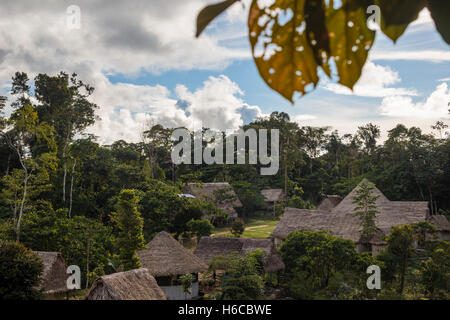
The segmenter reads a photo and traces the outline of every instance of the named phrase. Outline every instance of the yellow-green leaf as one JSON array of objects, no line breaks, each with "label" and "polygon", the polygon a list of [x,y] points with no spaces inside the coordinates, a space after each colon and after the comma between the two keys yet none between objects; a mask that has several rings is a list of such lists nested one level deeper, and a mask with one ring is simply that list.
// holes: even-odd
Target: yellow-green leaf
[{"label": "yellow-green leaf", "polygon": [[368,53],[373,44],[375,32],[368,28],[365,7],[361,7],[356,0],[342,0],[342,6],[335,10],[332,5],[328,8],[327,19],[327,27],[329,33],[331,56],[333,56],[338,72],[340,83],[352,89],[354,85],[360,77],[362,69],[367,59]]},{"label": "yellow-green leaf", "polygon": [[199,37],[200,35],[210,22],[213,20],[224,11],[236,2],[241,0],[226,0],[224,1],[216,4],[210,5],[201,10],[197,18],[197,26],[196,37]]},{"label": "yellow-green leaf", "polygon": [[[249,30],[249,38],[255,63],[261,76],[268,85],[288,100],[293,102],[293,96],[296,91],[305,94],[305,87],[311,84],[315,87],[319,79],[317,72],[318,65],[312,48],[306,33],[306,24],[304,14],[305,0],[277,0],[270,8],[259,8],[257,0],[253,0],[250,10],[248,22]],[[283,16],[291,10],[292,19],[283,22]]]}]

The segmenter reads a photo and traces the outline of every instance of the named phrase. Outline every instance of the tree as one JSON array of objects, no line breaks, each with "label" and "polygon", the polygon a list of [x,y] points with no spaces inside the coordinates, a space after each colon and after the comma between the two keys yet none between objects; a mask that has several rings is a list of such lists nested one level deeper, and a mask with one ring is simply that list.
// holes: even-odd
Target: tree
[{"label": "tree", "polygon": [[[27,94],[17,89],[15,90],[23,94],[15,103],[17,110],[15,110],[7,122],[10,130],[4,133],[5,139],[19,160],[21,168],[11,174],[5,182],[11,187],[9,195],[14,195],[14,220],[16,220],[16,230],[17,240],[20,240],[20,228],[26,202],[33,191],[35,195],[47,190],[49,186],[50,172],[56,170],[56,147],[52,127],[45,123],[40,123],[35,110],[24,97]],[[30,182],[34,182],[34,188],[30,189]],[[22,100],[27,103],[21,106]],[[17,205],[17,198],[21,200]],[[21,185],[19,189],[19,182]]]},{"label": "tree", "polygon": [[366,181],[362,181],[359,185],[356,191],[356,194],[351,201],[357,205],[354,209],[355,213],[360,219],[361,230],[360,231],[361,236],[360,241],[368,247],[372,238],[377,235],[378,229],[375,224],[376,220],[376,214],[379,213],[376,206],[376,201],[380,196],[373,193],[375,188],[374,184]]},{"label": "tree", "polygon": [[[103,225],[100,221],[82,216],[77,215],[70,219],[68,218],[66,209],[54,211],[51,204],[41,201],[29,212],[24,216],[21,241],[24,245],[36,251],[44,251],[61,252],[67,265],[77,265],[81,268],[82,281],[86,281],[86,274],[102,265],[106,265],[110,256],[114,253],[112,242],[112,232],[111,227]],[[110,272],[114,270],[105,270]]]},{"label": "tree", "polygon": [[231,256],[231,260],[229,260],[229,267],[226,271],[226,275],[222,280],[222,294],[221,299],[226,300],[252,300],[261,298],[263,296],[264,282],[263,278],[260,274],[258,268],[258,262],[255,256],[249,255],[241,257],[235,256]]},{"label": "tree", "polygon": [[212,234],[214,227],[208,220],[190,220],[187,224],[188,227],[191,233],[192,233],[199,239],[204,236],[208,236]]},{"label": "tree", "polygon": [[373,155],[376,149],[376,146],[377,140],[380,136],[380,129],[378,125],[375,125],[371,123],[368,124],[364,126],[359,126],[356,135],[363,143],[364,147],[364,152],[368,155]]},{"label": "tree", "polygon": [[409,263],[409,260],[412,256],[414,252],[414,228],[410,225],[405,225],[401,226],[396,226],[392,227],[390,232],[387,238],[387,249],[393,256],[396,262],[396,270],[399,277],[399,286],[398,291],[401,295],[403,293],[405,282],[405,277]]},{"label": "tree", "polygon": [[0,297],[5,300],[36,300],[40,298],[42,294],[37,288],[39,286],[43,269],[42,263],[38,255],[28,249],[18,242],[0,240]]},{"label": "tree", "polygon": [[194,277],[193,275],[188,273],[189,274],[182,275],[180,278],[181,283],[183,291],[185,293],[185,297],[186,299],[186,295],[191,293],[192,287],[194,281]]},{"label": "tree", "polygon": [[434,298],[438,292],[438,294],[442,293],[444,298],[448,298],[448,289],[450,285],[450,243],[443,241],[431,252],[431,256],[427,259],[421,262],[419,268],[420,282],[423,287],[425,292],[432,298]]},{"label": "tree", "polygon": [[143,233],[143,220],[140,213],[137,209],[138,201],[134,190],[122,190],[119,195],[116,207],[117,213],[112,213],[112,219],[118,230],[118,235],[115,244],[119,252],[119,258],[124,270],[125,271],[138,268],[141,266],[137,252],[145,248],[145,245]]},{"label": "tree", "polygon": [[242,219],[238,218],[235,218],[234,222],[232,224],[231,229],[230,231],[232,235],[239,238],[244,232],[245,230],[245,225]]},{"label": "tree", "polygon": [[326,289],[334,278],[341,273],[354,269],[354,265],[357,263],[358,255],[355,250],[354,244],[350,240],[346,240],[332,236],[326,232],[319,232],[300,230],[289,234],[280,249],[280,254],[286,267],[286,271],[285,282],[290,292],[298,298],[309,299],[315,296],[318,291]]},{"label": "tree", "polygon": [[56,133],[56,141],[58,148],[58,158],[62,164],[63,171],[62,194],[62,202],[66,201],[67,153],[69,145],[73,140],[74,136],[83,132],[85,128],[95,123],[98,118],[95,114],[95,110],[99,107],[97,105],[89,101],[89,97],[94,93],[94,88],[88,84],[83,83],[83,81],[77,79],[77,74],[74,73],[70,76],[64,72],[60,72],[57,76],[50,76],[46,74],[39,74],[35,79],[35,96],[39,103],[36,109],[41,120],[51,125],[54,129]]},{"label": "tree", "polygon": [[[292,103],[294,94],[298,92],[303,95],[311,91],[310,87],[315,88],[319,80],[320,70],[330,78],[332,74],[329,60],[333,60],[339,80],[339,83],[351,89],[360,77],[362,70],[375,39],[375,32],[368,22],[368,18],[375,21],[379,18],[380,30],[395,42],[405,31],[408,25],[417,19],[419,13],[425,6],[429,9],[438,31],[446,42],[450,44],[450,31],[445,13],[450,11],[450,5],[447,1],[433,0],[413,0],[406,2],[402,0],[378,0],[374,1],[346,0],[339,1],[339,6],[335,1],[315,0],[279,0],[268,2],[253,0],[250,7],[248,19],[249,38],[254,60],[260,74],[266,84]],[[216,4],[210,5],[201,10],[197,18],[197,38],[210,22],[238,0],[226,0]],[[374,3],[380,11],[373,15],[365,15]]]}]

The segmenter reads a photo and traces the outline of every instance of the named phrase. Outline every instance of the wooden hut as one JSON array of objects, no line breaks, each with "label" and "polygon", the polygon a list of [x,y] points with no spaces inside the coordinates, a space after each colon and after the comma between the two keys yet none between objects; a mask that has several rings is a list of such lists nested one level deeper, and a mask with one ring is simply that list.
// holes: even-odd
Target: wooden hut
[{"label": "wooden hut", "polygon": [[[154,239],[148,244],[146,249],[139,252],[140,261],[143,267],[147,268],[154,277],[166,296],[168,300],[178,300],[189,299],[198,296],[199,287],[198,284],[198,274],[207,270],[208,266],[200,259],[191,252],[186,249],[168,233],[163,231],[156,235]],[[191,289],[191,293],[186,295],[182,288],[179,277],[186,274],[192,274],[195,280]]]},{"label": "wooden hut", "polygon": [[34,251],[40,258],[42,262],[43,266],[43,272],[41,278],[41,282],[40,286],[48,296],[52,296],[56,294],[68,291],[66,282],[68,277],[67,273],[67,267],[64,260],[59,252],[50,252]]},{"label": "wooden hut", "polygon": [[263,189],[265,190],[261,190],[261,194],[264,198],[264,202],[271,207],[277,202],[284,199],[284,193],[282,189]]},{"label": "wooden hut", "polygon": [[[242,204],[235,192],[232,188],[228,182],[221,182],[219,183],[190,183],[183,189],[184,193],[190,194],[202,200],[214,203],[217,208],[221,209],[230,214],[230,218],[234,218],[238,216],[235,208],[241,208]],[[221,193],[225,194],[224,199],[220,199],[220,195]]]},{"label": "wooden hut", "polygon": [[450,222],[445,215],[431,215],[427,220],[433,225],[437,228],[437,240],[441,240],[450,241]]},{"label": "wooden hut", "polygon": [[[355,216],[355,210],[356,204],[352,201],[358,187],[357,186],[336,206],[331,211],[298,209],[294,208],[286,208],[283,216],[272,233],[275,238],[276,245],[279,246],[289,233],[297,230],[304,229],[317,231],[322,230],[330,231],[333,235],[351,240],[357,245],[359,251],[369,250],[376,254],[385,248],[386,243],[382,238],[382,234],[378,235],[371,240],[369,248],[365,248],[361,242],[360,229],[360,218]],[[376,225],[383,235],[387,235],[390,231],[391,227],[423,221],[428,217],[428,202],[394,201],[389,201],[376,187],[372,193],[380,195],[376,202],[376,207],[379,212],[376,216]]]},{"label": "wooden hut", "polygon": [[317,210],[326,211],[330,211],[336,207],[340,202],[342,199],[340,196],[336,195],[326,195],[326,197],[322,200],[320,204],[318,205]]},{"label": "wooden hut", "polygon": [[227,255],[235,253],[241,255],[245,255],[258,249],[260,249],[267,253],[264,263],[264,270],[268,273],[283,270],[285,266],[274,245],[273,239],[254,239],[242,238],[220,237],[202,237],[199,242],[194,252],[194,254],[208,264],[212,261],[214,257]]},{"label": "wooden hut", "polygon": [[155,279],[146,268],[143,268],[107,275],[96,279],[85,298],[87,300],[166,300],[166,297],[164,293],[158,285]]}]

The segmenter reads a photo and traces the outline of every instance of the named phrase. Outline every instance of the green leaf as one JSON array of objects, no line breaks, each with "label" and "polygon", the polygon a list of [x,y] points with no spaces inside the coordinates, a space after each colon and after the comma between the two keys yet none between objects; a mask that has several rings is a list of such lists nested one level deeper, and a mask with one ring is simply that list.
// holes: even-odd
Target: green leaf
[{"label": "green leaf", "polygon": [[450,21],[449,17],[450,11],[450,1],[434,0],[428,0],[428,7],[431,13],[431,15],[435,23],[436,27],[438,31],[441,35],[444,40],[450,45]]},{"label": "green leaf", "polygon": [[404,32],[410,23],[417,19],[419,12],[426,6],[426,0],[377,0],[376,3],[380,8],[381,12],[381,29],[385,35],[395,42]]},{"label": "green leaf", "polygon": [[207,25],[224,11],[236,2],[241,0],[225,0],[225,1],[212,5],[210,5],[201,10],[197,18],[197,26],[196,37],[199,37],[200,35],[207,26]]},{"label": "green leaf", "polygon": [[359,1],[355,0],[342,0],[342,6],[337,9],[330,6],[327,13],[327,27],[329,33],[331,56],[333,56],[338,72],[340,83],[352,89],[354,85],[360,77],[362,69],[367,59],[368,53],[374,42],[375,32],[368,28],[365,7],[359,5]]},{"label": "green leaf", "polygon": [[[269,86],[293,103],[293,96],[296,91],[305,94],[305,87],[310,84],[316,86],[319,80],[317,69],[318,65],[315,53],[311,46],[307,34],[304,13],[305,0],[278,0],[270,8],[259,8],[257,0],[253,0],[250,10],[248,22],[249,30],[249,38],[255,63],[261,76]],[[293,16],[289,21],[279,24],[287,10],[291,10]],[[260,47],[262,54],[257,52]]]}]

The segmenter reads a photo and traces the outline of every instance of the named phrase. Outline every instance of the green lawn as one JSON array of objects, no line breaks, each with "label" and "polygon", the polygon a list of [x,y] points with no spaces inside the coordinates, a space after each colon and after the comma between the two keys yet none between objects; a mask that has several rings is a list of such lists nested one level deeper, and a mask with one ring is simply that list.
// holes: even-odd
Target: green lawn
[{"label": "green lawn", "polygon": [[[245,226],[246,229],[241,237],[244,238],[268,238],[275,227],[279,220],[272,218],[258,218],[254,219],[250,219]],[[229,226],[224,228],[216,228],[215,234],[223,232],[227,232],[226,234],[221,234],[217,236],[233,236],[229,232]],[[248,228],[253,228],[255,229],[248,230]],[[262,225],[264,227],[258,227]]]}]

